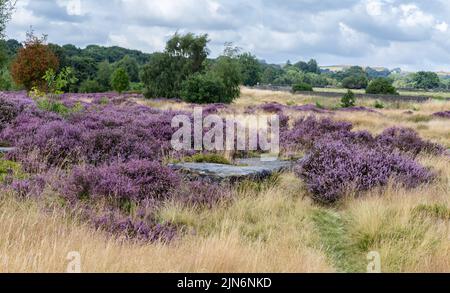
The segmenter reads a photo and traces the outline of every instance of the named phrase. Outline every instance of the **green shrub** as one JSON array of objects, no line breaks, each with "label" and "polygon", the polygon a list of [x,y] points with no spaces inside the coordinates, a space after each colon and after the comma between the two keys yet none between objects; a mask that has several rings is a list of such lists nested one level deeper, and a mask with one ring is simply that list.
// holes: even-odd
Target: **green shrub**
[{"label": "green shrub", "polygon": [[325,109],[325,107],[318,101],[317,100],[315,104],[317,108],[321,109]]},{"label": "green shrub", "polygon": [[225,86],[223,82],[220,78],[215,75],[211,73],[205,74],[195,74],[191,76],[185,81],[183,82],[181,94],[182,99],[187,102],[194,103],[202,104],[207,103],[229,103],[233,100],[228,99],[231,97],[226,97]]},{"label": "green shrub", "polygon": [[40,98],[36,100],[36,104],[39,109],[44,111],[51,112],[61,115],[63,117],[67,117],[69,114],[81,112],[84,108],[82,104],[78,102],[71,108],[68,107],[59,101],[52,99],[51,99],[44,97],[45,98]]},{"label": "green shrub", "polygon": [[385,94],[398,95],[398,93],[396,89],[392,84],[392,83],[389,79],[385,78],[378,78],[373,80],[369,83],[369,84],[366,90],[367,95],[368,94]]},{"label": "green shrub", "polygon": [[348,90],[346,94],[341,98],[341,107],[346,108],[355,106],[356,99],[354,93],[350,90]]},{"label": "green shrub", "polygon": [[293,84],[292,90],[295,94],[295,92],[308,91],[312,92],[313,90],[312,86],[306,83],[301,82],[294,85]]},{"label": "green shrub", "polygon": [[111,77],[111,85],[114,90],[120,94],[128,89],[130,83],[128,75],[125,69],[121,68],[117,68],[114,72]]},{"label": "green shrub", "polygon": [[376,102],[375,100],[374,107],[378,109],[382,109],[386,107],[385,106],[382,102],[377,100]]},{"label": "green shrub", "polygon": [[81,93],[93,93],[102,92],[102,87],[98,82],[97,80],[87,79],[88,80],[84,80],[80,85],[78,92]]},{"label": "green shrub", "polygon": [[352,75],[347,77],[342,80],[342,87],[349,89],[362,89],[367,87],[368,81],[367,77],[366,77],[362,75],[360,76],[356,75]]}]

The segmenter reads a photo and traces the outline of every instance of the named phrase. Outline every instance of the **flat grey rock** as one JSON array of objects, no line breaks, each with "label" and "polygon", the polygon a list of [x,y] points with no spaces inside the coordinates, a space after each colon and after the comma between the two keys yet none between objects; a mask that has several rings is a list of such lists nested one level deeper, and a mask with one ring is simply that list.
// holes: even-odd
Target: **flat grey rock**
[{"label": "flat grey rock", "polygon": [[232,182],[241,181],[246,179],[261,180],[268,177],[274,173],[290,169],[292,165],[292,161],[281,161],[277,160],[273,161],[263,161],[258,158],[254,159],[241,159],[236,161],[236,165],[229,165],[209,163],[182,163],[169,165],[172,169],[181,171],[183,173],[190,179],[200,178],[215,182]]},{"label": "flat grey rock", "polygon": [[15,148],[11,147],[0,147],[0,153],[5,153],[13,151]]}]

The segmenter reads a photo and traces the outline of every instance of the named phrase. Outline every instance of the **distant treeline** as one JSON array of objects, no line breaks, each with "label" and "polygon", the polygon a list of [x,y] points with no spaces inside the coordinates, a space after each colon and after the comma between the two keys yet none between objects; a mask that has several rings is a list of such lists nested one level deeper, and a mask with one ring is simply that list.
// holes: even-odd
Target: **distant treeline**
[{"label": "distant treeline", "polygon": [[[450,89],[450,79],[441,78],[434,72],[421,72],[409,74],[402,74],[400,69],[389,70],[385,69],[380,70],[368,67],[364,68],[355,66],[339,71],[321,70],[317,61],[313,59],[294,63],[288,61],[283,65],[266,63],[250,53],[242,53],[234,47],[234,52],[225,53],[216,59],[208,58],[207,35],[197,36],[190,34],[182,36],[177,34],[168,42],[166,51],[149,54],[116,46],[106,47],[95,45],[90,45],[83,49],[70,44],[61,46],[50,43],[46,45],[59,60],[58,71],[70,66],[75,76],[77,81],[65,90],[72,92],[103,92],[112,90],[111,81],[112,74],[119,68],[124,69],[128,75],[129,83],[128,90],[142,92],[147,91],[149,96],[159,94],[181,95],[182,83],[189,76],[195,73],[212,73],[192,78],[190,86],[191,91],[200,83],[212,91],[212,84],[216,85],[216,92],[223,91],[221,83],[217,88],[217,76],[227,76],[219,71],[227,69],[227,63],[239,66],[238,81],[221,80],[232,85],[235,81],[248,86],[260,84],[283,86],[292,86],[298,84],[307,84],[314,87],[340,87],[352,89],[363,89],[367,88],[371,80],[382,78],[387,79],[395,88],[409,88],[429,90],[444,89]],[[16,85],[11,76],[11,64],[15,59],[18,52],[24,45],[16,40],[0,40],[0,90],[10,90],[21,89],[22,85]],[[163,75],[167,75],[170,68],[173,80],[166,79],[158,85],[144,79],[159,80]],[[188,44],[187,50],[175,46],[181,41]],[[165,91],[161,89],[170,86],[176,86],[174,90]],[[196,56],[195,46],[199,46],[198,51],[202,55]],[[222,64],[219,69],[216,63]]]}]

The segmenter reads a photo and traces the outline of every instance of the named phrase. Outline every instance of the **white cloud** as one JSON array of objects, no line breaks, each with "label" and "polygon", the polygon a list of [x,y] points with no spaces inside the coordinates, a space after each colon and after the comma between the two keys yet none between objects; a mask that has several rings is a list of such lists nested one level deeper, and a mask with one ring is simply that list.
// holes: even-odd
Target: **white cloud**
[{"label": "white cloud", "polygon": [[259,57],[270,62],[282,63],[288,59],[294,60],[316,58],[321,63],[359,63],[365,65],[402,66],[413,68],[450,66],[450,57],[448,51],[450,44],[450,1],[408,0],[269,0],[95,0],[21,0],[7,29],[8,37],[23,40],[27,29],[32,24],[37,33],[49,34],[49,41],[61,44],[70,43],[80,46],[91,44],[124,46],[150,52],[164,49],[166,41],[175,31],[201,33],[208,33],[211,40],[210,47],[213,57],[222,52],[224,42],[231,41],[244,50],[250,50]]}]

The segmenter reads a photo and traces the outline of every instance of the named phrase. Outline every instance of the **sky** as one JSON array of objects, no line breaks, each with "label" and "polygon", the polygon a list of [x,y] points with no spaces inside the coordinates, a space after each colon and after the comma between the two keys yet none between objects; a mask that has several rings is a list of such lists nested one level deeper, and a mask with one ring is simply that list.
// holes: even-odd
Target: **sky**
[{"label": "sky", "polygon": [[399,67],[406,71],[421,70],[450,71],[450,0],[239,0],[18,0],[17,7],[7,28],[7,37],[23,41],[31,25],[37,34],[48,34],[48,41],[62,45],[69,43],[82,47],[91,44],[110,46],[115,45],[151,52],[164,50],[166,40],[176,32],[208,33],[211,42],[209,46],[213,58],[223,50],[224,43],[231,42],[243,51],[248,51],[269,63],[285,63],[288,59],[292,62],[314,58],[322,65],[343,65],[382,66],[390,68]]}]

